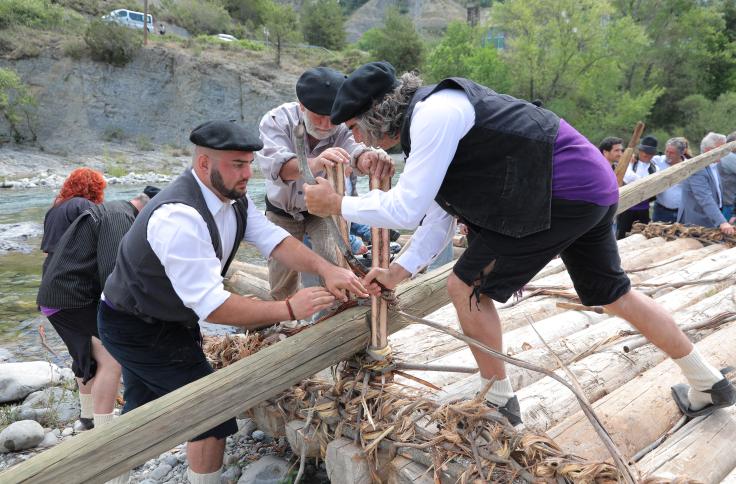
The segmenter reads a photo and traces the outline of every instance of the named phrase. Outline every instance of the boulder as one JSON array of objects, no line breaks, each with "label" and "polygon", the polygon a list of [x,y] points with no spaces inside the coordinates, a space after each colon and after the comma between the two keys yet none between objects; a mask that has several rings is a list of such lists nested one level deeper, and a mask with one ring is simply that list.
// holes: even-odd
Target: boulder
[{"label": "boulder", "polygon": [[289,462],[281,458],[271,455],[267,455],[252,463],[245,468],[237,484],[278,484],[283,482],[289,470],[290,466]]},{"label": "boulder", "polygon": [[73,381],[74,376],[71,370],[66,368],[62,369],[52,363],[40,361],[30,362],[0,363],[0,403],[16,401],[24,398],[33,392],[69,381]]},{"label": "boulder", "polygon": [[37,422],[32,420],[22,420],[11,424],[0,433],[0,452],[14,452],[31,448],[36,446],[43,441],[45,435],[43,427]]},{"label": "boulder", "polygon": [[61,387],[51,387],[43,390],[31,393],[24,401],[19,408],[19,415],[22,419],[35,420],[43,424],[58,426],[73,422],[80,416],[80,405],[76,393]]}]

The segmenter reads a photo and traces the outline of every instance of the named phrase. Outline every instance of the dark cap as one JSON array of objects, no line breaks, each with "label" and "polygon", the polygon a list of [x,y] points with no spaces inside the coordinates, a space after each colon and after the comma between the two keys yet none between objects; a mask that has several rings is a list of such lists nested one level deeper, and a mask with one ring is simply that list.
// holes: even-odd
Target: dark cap
[{"label": "dark cap", "polygon": [[148,185],[144,188],[143,193],[149,197],[149,199],[152,198],[161,191],[161,189],[157,187]]},{"label": "dark cap", "polygon": [[653,155],[657,153],[658,140],[654,136],[648,135],[641,139],[640,143],[637,148],[640,151]]},{"label": "dark cap", "polygon": [[339,89],[331,111],[331,120],[333,124],[338,125],[369,110],[373,102],[380,99],[397,86],[398,82],[396,78],[394,66],[385,61],[366,63],[351,73]]},{"label": "dark cap", "polygon": [[296,85],[296,92],[298,100],[310,111],[320,115],[330,115],[332,106],[338,91],[346,79],[345,75],[333,69],[326,67],[317,67],[305,71],[300,77]]},{"label": "dark cap", "polygon": [[263,144],[259,137],[233,121],[216,120],[206,122],[194,128],[190,135],[190,141],[196,145],[216,150],[241,151],[247,151],[251,152],[263,149]]}]

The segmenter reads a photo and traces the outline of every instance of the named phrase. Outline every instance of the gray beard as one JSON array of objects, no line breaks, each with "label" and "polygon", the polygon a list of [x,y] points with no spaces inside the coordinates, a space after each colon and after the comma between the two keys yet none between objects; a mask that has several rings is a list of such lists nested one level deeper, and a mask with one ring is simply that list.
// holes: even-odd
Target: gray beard
[{"label": "gray beard", "polygon": [[305,127],[308,134],[314,138],[318,140],[323,140],[335,134],[338,128],[339,127],[335,126],[328,131],[318,130],[315,127],[308,116],[304,116]]}]

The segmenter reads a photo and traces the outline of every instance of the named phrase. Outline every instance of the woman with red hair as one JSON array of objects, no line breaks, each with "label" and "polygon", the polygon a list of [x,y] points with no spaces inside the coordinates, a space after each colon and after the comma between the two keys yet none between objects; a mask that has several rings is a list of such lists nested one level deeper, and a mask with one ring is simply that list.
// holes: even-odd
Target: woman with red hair
[{"label": "woman with red hair", "polygon": [[95,170],[88,168],[78,168],[71,172],[65,181],[51,208],[47,211],[44,221],[44,233],[41,244],[41,250],[47,254],[42,270],[44,274],[57,243],[65,231],[79,215],[94,204],[99,204],[103,202],[106,183],[102,174]]}]

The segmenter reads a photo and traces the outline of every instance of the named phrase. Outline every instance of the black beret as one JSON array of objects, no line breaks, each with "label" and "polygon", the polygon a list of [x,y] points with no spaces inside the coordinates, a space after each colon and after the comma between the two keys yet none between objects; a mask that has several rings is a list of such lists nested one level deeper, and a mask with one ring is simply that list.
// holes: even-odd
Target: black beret
[{"label": "black beret", "polygon": [[161,189],[157,187],[148,185],[144,188],[143,193],[149,197],[149,199],[152,198],[161,191]]},{"label": "black beret", "polygon": [[338,125],[369,110],[375,100],[380,99],[398,85],[394,67],[386,61],[366,63],[351,73],[342,85],[339,90],[331,111],[331,120],[333,124]]},{"label": "black beret", "polygon": [[332,106],[339,89],[344,82],[346,77],[344,74],[328,67],[316,67],[308,70],[301,75],[296,85],[296,92],[298,100],[310,111],[320,115],[330,115]]},{"label": "black beret", "polygon": [[649,135],[642,138],[640,143],[637,147],[639,150],[649,154],[653,154],[653,155],[657,153],[657,149],[658,141],[655,136]]},{"label": "black beret", "polygon": [[196,145],[217,150],[240,151],[258,151],[263,148],[263,144],[259,137],[233,121],[219,120],[205,122],[193,129],[190,135],[190,141]]}]

